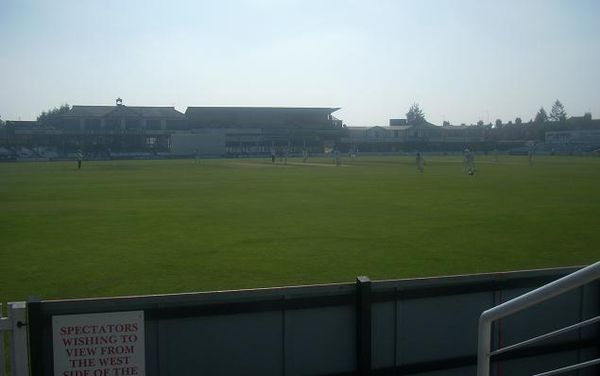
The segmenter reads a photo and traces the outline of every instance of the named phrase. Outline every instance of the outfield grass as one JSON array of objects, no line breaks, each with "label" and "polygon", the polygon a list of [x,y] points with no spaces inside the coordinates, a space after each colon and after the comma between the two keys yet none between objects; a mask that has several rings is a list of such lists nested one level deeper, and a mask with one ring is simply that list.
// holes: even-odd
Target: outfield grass
[{"label": "outfield grass", "polygon": [[501,157],[498,163],[478,157],[479,176],[463,175],[461,157],[428,157],[424,175],[417,172],[413,157],[361,158],[336,168],[329,160],[313,160],[307,166],[296,160],[286,165],[263,160],[182,160],[85,162],[80,172],[73,162],[0,164],[0,301],[20,300],[29,297],[56,298],[162,293],[351,281],[359,274],[378,279],[470,273],[585,264],[600,259],[600,158],[557,157],[539,158],[531,168],[524,157]]}]

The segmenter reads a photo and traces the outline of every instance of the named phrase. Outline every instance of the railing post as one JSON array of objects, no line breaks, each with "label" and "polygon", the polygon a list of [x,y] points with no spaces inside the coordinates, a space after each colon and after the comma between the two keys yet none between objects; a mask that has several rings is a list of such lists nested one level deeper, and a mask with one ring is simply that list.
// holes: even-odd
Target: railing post
[{"label": "railing post", "polygon": [[5,372],[6,372],[6,368],[4,356],[4,340],[5,336],[4,334],[3,325],[6,320],[3,319],[3,312],[2,303],[0,303],[0,376],[4,376]]},{"label": "railing post", "polygon": [[486,317],[482,315],[479,321],[479,328],[477,362],[477,376],[489,376],[490,372],[490,361],[491,339],[491,321]]},{"label": "railing post", "polygon": [[371,372],[372,361],[371,348],[371,332],[372,328],[371,323],[371,282],[369,278],[365,276],[359,276],[356,281],[357,297],[357,361],[358,375],[365,376],[369,375]]},{"label": "railing post", "polygon": [[12,340],[11,344],[12,362],[11,366],[13,375],[16,376],[29,376],[29,362],[27,336],[27,321],[26,306],[25,302],[13,302],[8,304],[9,309],[8,312],[12,327]]}]

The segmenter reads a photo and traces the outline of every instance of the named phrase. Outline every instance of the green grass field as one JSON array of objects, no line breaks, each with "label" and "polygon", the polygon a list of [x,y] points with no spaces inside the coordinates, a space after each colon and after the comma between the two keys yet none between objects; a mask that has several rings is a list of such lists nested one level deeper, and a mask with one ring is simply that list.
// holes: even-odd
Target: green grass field
[{"label": "green grass field", "polygon": [[351,281],[359,274],[381,279],[472,273],[586,264],[600,259],[600,158],[540,157],[531,168],[524,157],[501,157],[497,164],[489,158],[478,157],[479,176],[464,175],[461,157],[428,157],[424,175],[417,172],[413,157],[362,158],[339,167],[324,159],[273,165],[267,159],[231,160],[125,161],[84,162],[82,170],[76,170],[75,162],[0,164],[0,301],[20,300],[32,296],[47,298],[85,297],[198,291]]}]

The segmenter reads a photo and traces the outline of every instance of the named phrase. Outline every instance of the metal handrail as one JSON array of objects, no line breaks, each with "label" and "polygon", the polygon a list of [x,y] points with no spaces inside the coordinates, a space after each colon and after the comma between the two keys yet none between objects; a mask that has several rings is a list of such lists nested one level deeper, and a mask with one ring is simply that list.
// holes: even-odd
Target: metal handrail
[{"label": "metal handrail", "polygon": [[[490,372],[491,342],[491,326],[492,322],[510,315],[574,289],[600,278],[600,261],[525,294],[485,311],[481,314],[479,322],[477,376],[489,376]],[[561,330],[534,338],[535,340],[539,340],[563,333],[567,328]],[[597,364],[595,360],[564,368],[575,367],[581,367]],[[569,327],[570,330],[582,326],[577,324]],[[511,346],[521,346],[523,343]],[[557,372],[561,370],[548,371],[551,372]],[[549,375],[547,372],[542,375]],[[503,350],[499,349],[496,353]],[[585,325],[593,323],[589,322]]]},{"label": "metal handrail", "polygon": [[500,349],[493,351],[489,354],[492,356],[496,355],[523,347],[531,344],[537,342],[560,335],[569,331],[593,324],[600,321],[600,315],[595,317],[576,324],[565,327],[561,329],[546,333],[518,343],[500,348]]},{"label": "metal handrail", "polygon": [[541,373],[532,376],[549,376],[556,375],[590,366],[600,364],[600,358],[599,358],[597,359],[596,359],[584,362],[574,365],[561,368],[554,370]]}]

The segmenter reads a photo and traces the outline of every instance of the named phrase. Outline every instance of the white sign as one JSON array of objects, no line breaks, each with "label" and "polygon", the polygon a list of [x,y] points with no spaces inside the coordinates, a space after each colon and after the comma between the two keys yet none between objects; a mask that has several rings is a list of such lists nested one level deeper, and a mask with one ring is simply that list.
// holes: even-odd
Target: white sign
[{"label": "white sign", "polygon": [[145,376],[145,368],[144,311],[130,311],[109,313],[53,316],[52,323],[53,332],[54,376]]}]

